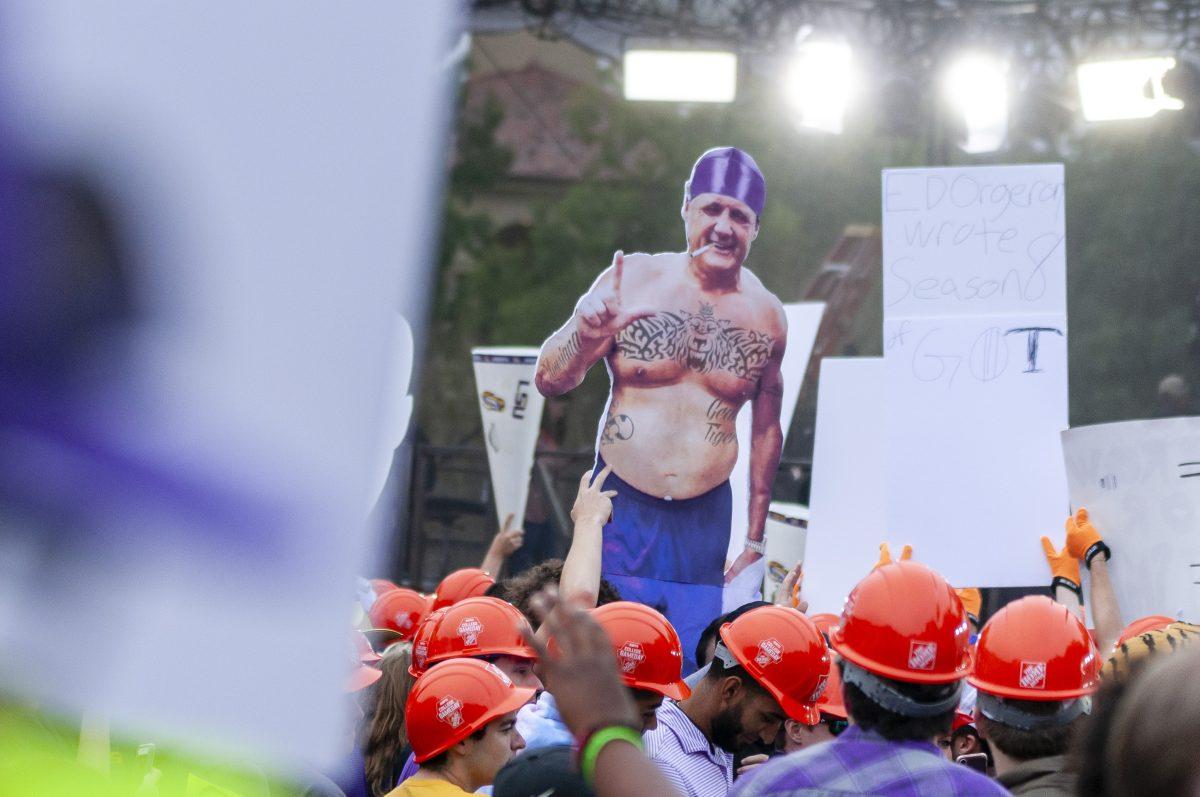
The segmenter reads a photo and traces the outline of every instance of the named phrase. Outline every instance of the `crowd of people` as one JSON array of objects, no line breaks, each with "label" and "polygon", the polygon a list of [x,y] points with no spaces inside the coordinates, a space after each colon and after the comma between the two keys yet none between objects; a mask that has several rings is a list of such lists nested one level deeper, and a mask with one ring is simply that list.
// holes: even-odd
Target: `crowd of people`
[{"label": "crowd of people", "polygon": [[[693,651],[685,649],[669,619],[651,606],[624,600],[601,575],[596,531],[610,513],[615,494],[589,472],[582,480],[572,513],[578,531],[565,561],[552,560],[498,581],[492,577],[517,536],[509,524],[498,534],[484,567],[453,571],[429,596],[377,579],[362,588],[363,611],[350,686],[363,711],[353,763],[339,778],[342,793],[370,797],[436,797],[478,792],[504,797],[561,795],[750,796],[765,795],[1200,795],[1200,761],[1190,741],[1200,728],[1200,700],[1194,687],[1200,668],[1200,627],[1167,616],[1143,617],[1123,627],[1106,565],[1112,553],[1083,508],[1067,520],[1064,547],[1042,538],[1053,595],[1029,595],[1005,605],[980,627],[981,593],[976,589],[955,589],[907,548],[894,560],[884,544],[878,561],[851,592],[840,615],[806,613],[799,565],[790,572],[774,604],[755,602],[713,619]],[[1087,599],[1095,627],[1084,622],[1081,570],[1090,570]]]}]

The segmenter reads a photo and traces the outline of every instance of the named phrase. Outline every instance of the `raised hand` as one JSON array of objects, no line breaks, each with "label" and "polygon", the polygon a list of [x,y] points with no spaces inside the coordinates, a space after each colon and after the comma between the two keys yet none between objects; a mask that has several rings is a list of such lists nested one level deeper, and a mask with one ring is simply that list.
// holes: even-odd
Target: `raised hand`
[{"label": "raised hand", "polygon": [[[887,542],[883,542],[879,547],[880,557],[873,570],[893,562],[889,546]],[[911,559],[913,550],[911,545],[905,544],[902,549],[900,554],[899,561],[907,561]]]},{"label": "raised hand", "polygon": [[614,255],[611,281],[602,280],[580,299],[576,307],[576,331],[580,338],[586,341],[593,341],[613,337],[636,319],[654,314],[655,310],[648,308],[630,310],[622,303],[622,285],[624,265],[624,253],[618,250]]},{"label": "raised hand", "polygon": [[803,613],[808,610],[808,602],[803,599],[801,595],[803,576],[803,561],[801,560],[787,573],[776,594],[775,601],[776,605],[797,609]]},{"label": "raised hand", "polygon": [[582,475],[576,498],[571,510],[570,515],[576,525],[591,524],[602,526],[608,521],[612,512],[612,498],[618,494],[616,490],[603,490],[602,487],[612,470],[612,465],[607,465],[593,478],[593,471],[589,470]]},{"label": "raised hand", "polygon": [[1069,516],[1066,521],[1066,546],[1072,556],[1077,559],[1084,560],[1089,550],[1097,543],[1102,542],[1102,538],[1095,526],[1091,523],[1087,509],[1080,507],[1074,516]]},{"label": "raised hand", "polygon": [[515,514],[509,513],[506,518],[502,530],[494,537],[492,545],[502,556],[506,558],[522,547],[524,542],[525,530],[520,527],[514,527]]}]

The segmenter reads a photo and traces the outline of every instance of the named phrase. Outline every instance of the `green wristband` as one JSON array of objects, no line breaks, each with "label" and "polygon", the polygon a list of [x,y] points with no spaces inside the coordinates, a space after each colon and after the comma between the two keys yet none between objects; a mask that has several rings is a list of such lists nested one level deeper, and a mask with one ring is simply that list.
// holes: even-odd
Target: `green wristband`
[{"label": "green wristband", "polygon": [[609,726],[594,732],[587,741],[580,757],[580,769],[585,781],[589,786],[593,786],[593,780],[595,765],[601,750],[609,743],[615,741],[624,741],[633,745],[640,751],[644,749],[642,737],[640,733],[626,726]]}]

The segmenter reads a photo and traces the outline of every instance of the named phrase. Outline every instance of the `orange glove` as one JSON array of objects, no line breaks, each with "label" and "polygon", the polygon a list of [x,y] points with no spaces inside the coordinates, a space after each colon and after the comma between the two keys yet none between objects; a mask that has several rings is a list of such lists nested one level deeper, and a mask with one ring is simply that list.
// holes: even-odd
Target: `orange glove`
[{"label": "orange glove", "polygon": [[964,609],[974,620],[978,624],[982,603],[981,591],[977,588],[963,588],[956,591],[963,605]]},{"label": "orange glove", "polygon": [[[888,544],[889,543],[885,542],[879,546],[880,556],[879,560],[873,568],[873,570],[893,562]],[[902,549],[899,560],[904,561],[910,560],[912,555],[912,545],[905,544]]]},{"label": "orange glove", "polygon": [[1068,517],[1066,524],[1066,547],[1072,557],[1084,561],[1090,565],[1090,559],[1102,550],[1108,556],[1108,549],[1097,529],[1090,521],[1086,508],[1079,508],[1074,517]]},{"label": "orange glove", "polygon": [[1060,579],[1069,583],[1078,594],[1081,590],[1081,582],[1079,564],[1079,560],[1071,555],[1069,547],[1065,546],[1062,550],[1057,551],[1048,537],[1043,536],[1041,540],[1044,553],[1051,570],[1053,578],[1052,586]]}]

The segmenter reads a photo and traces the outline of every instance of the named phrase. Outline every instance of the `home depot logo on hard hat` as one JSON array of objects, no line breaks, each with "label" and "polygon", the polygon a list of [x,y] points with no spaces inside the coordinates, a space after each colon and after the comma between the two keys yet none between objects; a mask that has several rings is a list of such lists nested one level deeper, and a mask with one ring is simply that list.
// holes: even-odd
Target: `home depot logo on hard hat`
[{"label": "home depot logo on hard hat", "polygon": [[1032,662],[1022,661],[1020,668],[1020,677],[1019,682],[1021,687],[1031,689],[1044,689],[1046,676],[1046,662]]},{"label": "home depot logo on hard hat", "polygon": [[821,675],[819,678],[816,686],[808,699],[808,702],[816,702],[823,694],[826,688],[828,680],[828,675]]},{"label": "home depot logo on hard hat", "polygon": [[472,616],[463,619],[457,629],[457,633],[466,645],[473,646],[477,644],[479,635],[483,629],[482,623],[476,618]]},{"label": "home depot logo on hard hat", "polygon": [[413,650],[413,656],[418,668],[424,668],[427,656],[427,650],[428,646],[427,641],[423,640],[417,643]]},{"label": "home depot logo on hard hat", "polygon": [[757,665],[764,668],[771,664],[778,664],[782,659],[783,646],[776,638],[768,638],[759,643],[758,649],[755,659]]},{"label": "home depot logo on hard hat", "polygon": [[463,720],[461,712],[463,705],[461,702],[452,696],[445,696],[440,699],[437,704],[437,716],[439,720],[449,725],[453,728],[457,728],[462,724]]},{"label": "home depot logo on hard hat", "polygon": [[626,674],[632,673],[646,658],[642,646],[636,642],[630,641],[623,644],[617,653],[620,663],[622,672]]},{"label": "home depot logo on hard hat", "polygon": [[927,642],[914,640],[910,644],[910,651],[908,661],[908,669],[919,670],[932,670],[936,659],[937,644],[933,642]]}]

